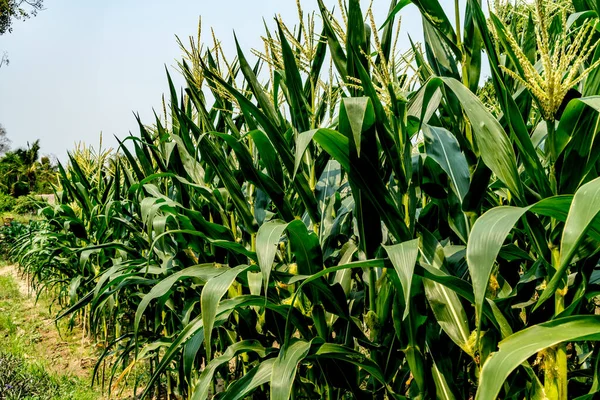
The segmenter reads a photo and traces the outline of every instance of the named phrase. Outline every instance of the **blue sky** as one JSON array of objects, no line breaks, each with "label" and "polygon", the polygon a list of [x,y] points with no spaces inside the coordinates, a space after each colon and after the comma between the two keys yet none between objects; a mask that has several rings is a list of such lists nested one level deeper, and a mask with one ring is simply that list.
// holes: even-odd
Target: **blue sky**
[{"label": "blue sky", "polygon": [[[31,20],[14,23],[14,33],[0,36],[0,52],[8,51],[11,65],[0,68],[0,122],[6,129],[15,148],[41,138],[42,153],[54,155],[64,161],[67,152],[78,140],[93,145],[98,143],[99,133],[103,133],[105,143],[115,147],[114,134],[122,138],[137,130],[132,112],[139,113],[145,123],[152,123],[152,109],[161,110],[161,95],[167,91],[165,65],[175,74],[173,67],[181,55],[174,35],[184,38],[196,34],[198,19],[202,15],[204,41],[211,42],[209,27],[213,27],[227,54],[233,54],[233,30],[249,58],[251,47],[262,48],[263,18],[272,26],[273,16],[279,13],[290,26],[297,21],[295,0],[223,0],[219,1],[187,0],[160,1],[156,0],[94,1],[44,0],[45,10]],[[407,32],[416,40],[421,40],[421,19],[416,8],[412,4],[402,11],[401,46],[408,49]],[[378,24],[383,22],[389,6],[389,0],[374,0],[374,9]],[[301,0],[306,12],[315,8],[317,0]],[[325,0],[327,6],[337,4],[336,0]],[[450,0],[441,0],[445,7],[450,5]],[[365,9],[369,2],[363,0]]]}]

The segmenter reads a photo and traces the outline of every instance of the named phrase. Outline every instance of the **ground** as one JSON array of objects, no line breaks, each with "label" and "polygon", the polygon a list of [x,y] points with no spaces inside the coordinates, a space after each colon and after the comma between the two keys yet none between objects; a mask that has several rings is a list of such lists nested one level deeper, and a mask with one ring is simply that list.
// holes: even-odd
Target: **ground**
[{"label": "ground", "polygon": [[[69,329],[67,320],[62,320],[56,325],[54,320],[57,310],[51,308],[51,297],[43,293],[37,300],[29,285],[27,277],[21,275],[16,265],[6,265],[0,260],[0,400],[101,400],[110,398],[103,396],[98,384],[92,388],[91,382],[97,354],[92,351],[95,347],[76,323]],[[110,399],[126,400],[134,398],[131,382],[127,379],[114,390]],[[138,394],[144,391],[138,387]]]},{"label": "ground", "polygon": [[18,274],[16,266],[0,266],[0,400],[24,399],[55,400],[61,399],[84,400],[92,400],[101,399],[99,390],[90,388],[91,379],[95,358],[91,351],[92,347],[87,339],[83,337],[81,330],[76,328],[72,330],[67,329],[65,324],[59,324],[59,329],[54,325],[53,313],[49,308],[50,302],[44,295],[36,302],[35,297],[30,291],[26,280]]}]

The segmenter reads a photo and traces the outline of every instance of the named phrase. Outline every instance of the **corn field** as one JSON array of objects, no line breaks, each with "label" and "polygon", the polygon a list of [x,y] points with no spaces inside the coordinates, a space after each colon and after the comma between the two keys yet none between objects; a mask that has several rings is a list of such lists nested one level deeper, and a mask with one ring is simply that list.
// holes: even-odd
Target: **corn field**
[{"label": "corn field", "polygon": [[[140,133],[123,139],[116,151],[78,147],[60,170],[56,204],[40,211],[44,222],[15,236],[10,255],[32,279],[36,290],[54,293],[58,317],[82,325],[101,350],[94,375],[117,398],[126,383],[143,389],[142,398],[164,396],[174,399],[478,399],[592,399],[600,397],[600,166],[600,95],[599,3],[590,0],[548,1],[515,4],[497,1],[484,9],[478,0],[456,1],[456,16],[449,17],[437,0],[392,0],[386,20],[377,21],[367,3],[353,0],[331,7],[318,0],[319,13],[304,13],[298,3],[298,20],[290,26],[278,18],[264,34],[264,49],[237,49],[236,57],[227,57],[216,37],[205,43],[201,36],[179,41],[184,54],[177,67],[187,83],[181,92],[169,78],[170,92],[154,122],[138,120]],[[397,45],[402,9],[412,2],[423,17],[424,41],[402,50]],[[489,64],[489,79],[482,75],[482,64]]]}]

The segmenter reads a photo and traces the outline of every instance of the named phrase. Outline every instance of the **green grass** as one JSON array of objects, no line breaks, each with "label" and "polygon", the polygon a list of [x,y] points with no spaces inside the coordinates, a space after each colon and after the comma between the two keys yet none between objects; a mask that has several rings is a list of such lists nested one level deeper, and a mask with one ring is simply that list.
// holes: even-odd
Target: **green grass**
[{"label": "green grass", "polygon": [[88,388],[86,383],[79,379],[66,376],[59,376],[49,373],[42,363],[26,360],[23,357],[7,352],[0,351],[0,399],[32,399],[40,400],[44,399],[53,400],[65,399],[84,400],[93,400],[99,398],[96,394]]},{"label": "green grass", "polygon": [[6,301],[12,299],[18,298],[20,296],[18,288],[16,284],[12,278],[5,276],[0,276],[0,301]]},{"label": "green grass", "polygon": [[[11,301],[18,300],[20,296],[17,286],[11,278],[4,276],[0,276],[0,331],[4,337],[6,335],[10,336],[14,335],[16,331],[16,325],[13,319]],[[7,342],[7,340],[3,340],[3,344]]]},{"label": "green grass", "polygon": [[20,214],[10,211],[6,212],[1,212],[0,215],[0,222],[4,222],[6,220],[11,220],[25,224],[27,224],[32,220],[37,220],[39,219],[36,214]]},{"label": "green grass", "polygon": [[49,361],[44,353],[35,345],[41,340],[43,320],[49,315],[45,308],[45,298],[33,309],[28,308],[15,280],[9,276],[0,276],[0,400],[22,399],[49,400],[69,399],[78,400],[92,400],[101,398],[95,390],[91,389],[89,379],[80,378],[67,374],[59,374],[52,371],[49,367]]}]

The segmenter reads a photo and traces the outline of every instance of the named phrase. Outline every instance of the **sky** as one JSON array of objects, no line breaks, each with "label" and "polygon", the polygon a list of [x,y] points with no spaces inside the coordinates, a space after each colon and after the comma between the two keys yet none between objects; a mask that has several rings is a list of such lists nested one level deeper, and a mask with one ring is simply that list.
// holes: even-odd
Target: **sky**
[{"label": "sky", "polygon": [[[161,96],[168,91],[165,67],[172,73],[177,87],[184,85],[174,67],[181,54],[174,35],[183,39],[196,34],[199,16],[203,24],[203,39],[211,44],[210,27],[214,29],[227,55],[234,55],[234,30],[247,57],[252,60],[251,48],[263,48],[260,36],[264,34],[263,18],[273,28],[273,16],[279,14],[290,27],[297,22],[296,0],[224,0],[218,1],[196,0],[122,0],[88,1],[44,0],[44,9],[34,18],[23,22],[15,20],[13,33],[0,36],[0,52],[7,51],[11,65],[0,67],[0,123],[6,129],[14,149],[37,139],[41,140],[42,153],[65,161],[67,153],[78,141],[97,146],[102,131],[104,146],[116,147],[115,135],[121,139],[138,130],[133,113],[139,113],[143,123],[153,123],[153,109],[160,111],[162,107]],[[414,4],[402,9],[402,27],[399,46],[409,49],[408,34],[416,41],[422,41],[421,18]],[[374,0],[374,12],[378,25],[384,22],[390,0]],[[301,0],[305,13],[316,8],[317,0]],[[440,0],[452,19],[451,0]],[[337,5],[337,0],[324,0],[327,7]],[[365,9],[369,1],[362,0]]]}]

